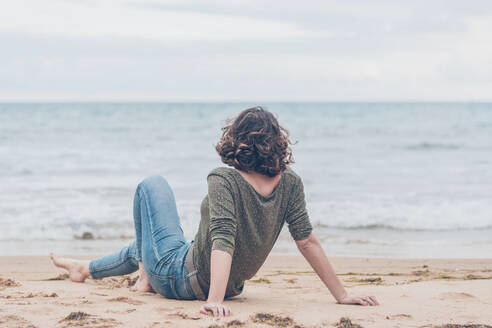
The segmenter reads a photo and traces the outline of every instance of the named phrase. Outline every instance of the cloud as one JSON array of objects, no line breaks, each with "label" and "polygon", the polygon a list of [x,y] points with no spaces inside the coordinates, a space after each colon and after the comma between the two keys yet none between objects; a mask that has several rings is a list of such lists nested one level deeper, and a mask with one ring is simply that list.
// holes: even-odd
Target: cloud
[{"label": "cloud", "polygon": [[318,32],[301,29],[290,23],[265,20],[252,17],[233,17],[216,14],[196,12],[188,12],[168,10],[164,11],[148,10],[140,6],[130,6],[118,1],[100,1],[94,2],[82,1],[33,1],[26,1],[12,2],[0,17],[0,31],[21,32],[43,35],[68,36],[75,37],[125,37],[162,40],[230,40],[240,38],[249,38],[260,39],[316,36]]},{"label": "cloud", "polygon": [[257,1],[155,1],[151,2],[101,1],[34,1],[12,2],[0,7],[0,62],[0,100],[210,100],[307,101],[376,100],[401,101],[412,100],[483,101],[492,100],[489,90],[492,86],[492,35],[492,5],[482,1],[472,1],[472,5],[466,6],[460,1],[380,1],[376,2],[356,1],[261,2]]}]

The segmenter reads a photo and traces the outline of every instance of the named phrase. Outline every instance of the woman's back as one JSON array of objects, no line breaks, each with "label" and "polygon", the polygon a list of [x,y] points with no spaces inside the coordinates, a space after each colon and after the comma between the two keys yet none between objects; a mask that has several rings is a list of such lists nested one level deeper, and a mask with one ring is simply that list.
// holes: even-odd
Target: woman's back
[{"label": "woman's back", "polygon": [[278,175],[274,177],[270,177],[254,172],[244,172],[238,170],[237,172],[254,188],[256,192],[264,197],[269,197],[273,193],[277,186],[280,181],[282,174],[278,174]]},{"label": "woman's back", "polygon": [[270,194],[266,197],[260,194],[236,169],[221,167],[212,170],[207,177],[208,187],[208,194],[203,200],[201,206],[201,220],[198,232],[195,238],[193,248],[193,256],[198,273],[198,280],[204,292],[209,290],[210,278],[210,255],[212,250],[218,249],[229,253],[232,257],[231,271],[226,291],[227,298],[238,294],[242,291],[244,281],[251,278],[258,270],[264,262],[276,241],[285,221],[289,222],[289,227],[292,237],[297,240],[306,238],[312,230],[305,206],[302,179],[290,168],[284,171]]}]

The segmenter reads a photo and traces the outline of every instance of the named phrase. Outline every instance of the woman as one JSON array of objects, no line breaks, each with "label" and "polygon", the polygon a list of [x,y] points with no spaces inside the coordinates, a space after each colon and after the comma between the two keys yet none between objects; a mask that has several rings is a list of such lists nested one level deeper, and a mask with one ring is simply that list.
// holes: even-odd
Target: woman
[{"label": "woman", "polygon": [[171,188],[163,178],[158,176],[147,178],[137,186],[134,201],[134,217],[136,240],[119,252],[91,261],[84,261],[61,258],[51,255],[54,264],[67,270],[72,281],[82,282],[89,276],[95,279],[118,275],[124,275],[139,270],[139,278],[132,290],[144,292],[154,291],[168,298],[206,301],[199,311],[204,314],[210,312],[215,316],[227,316],[231,314],[229,307],[223,303],[223,299],[241,294],[245,280],[252,278],[262,265],[273,246],[285,221],[300,251],[339,303],[344,304],[378,305],[374,296],[349,296],[337,277],[319,243],[312,233],[312,229],[306,209],[302,180],[288,165],[293,163],[287,130],[281,127],[273,115],[259,106],[243,111],[223,129],[223,135],[216,148],[223,162],[234,168],[221,167],[212,170],[207,177],[208,192],[201,204],[201,221],[195,239],[189,243],[185,241]]}]

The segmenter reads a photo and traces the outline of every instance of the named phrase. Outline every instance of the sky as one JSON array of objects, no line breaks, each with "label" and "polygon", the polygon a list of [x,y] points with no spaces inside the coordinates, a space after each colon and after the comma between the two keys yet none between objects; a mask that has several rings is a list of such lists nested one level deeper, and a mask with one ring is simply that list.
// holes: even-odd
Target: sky
[{"label": "sky", "polygon": [[127,0],[20,0],[12,1],[0,0],[0,101],[492,101],[492,1],[406,0],[273,1]]}]

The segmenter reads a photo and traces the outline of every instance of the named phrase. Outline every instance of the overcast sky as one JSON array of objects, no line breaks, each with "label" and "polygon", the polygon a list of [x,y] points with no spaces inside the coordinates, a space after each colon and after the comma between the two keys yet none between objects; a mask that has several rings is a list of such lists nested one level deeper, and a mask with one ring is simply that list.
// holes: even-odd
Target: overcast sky
[{"label": "overcast sky", "polygon": [[0,101],[77,101],[391,101],[492,101],[492,1],[454,0],[372,1],[365,0],[315,1],[239,1],[87,0],[17,0],[0,2]]}]

